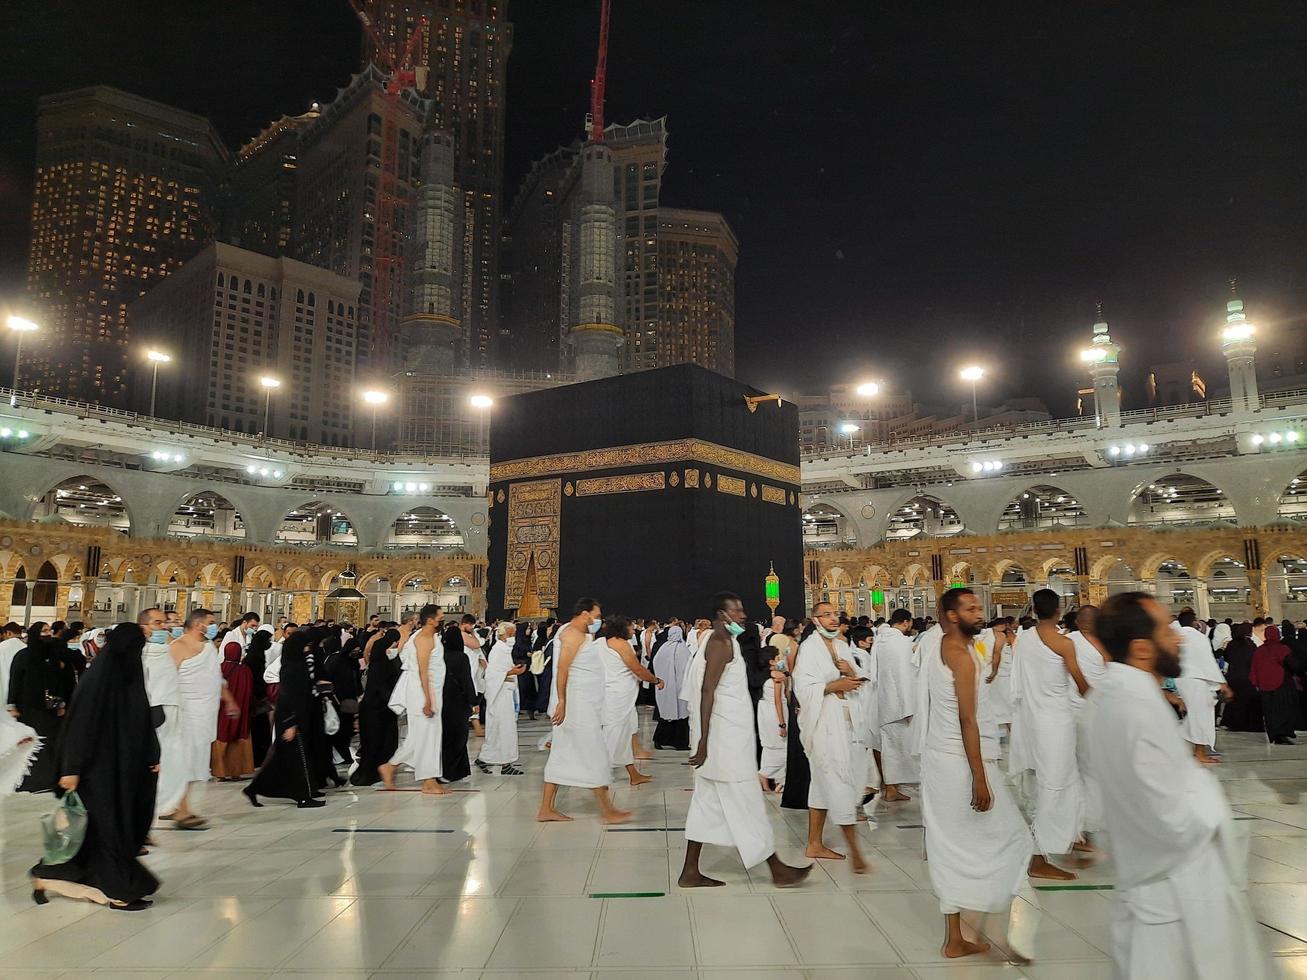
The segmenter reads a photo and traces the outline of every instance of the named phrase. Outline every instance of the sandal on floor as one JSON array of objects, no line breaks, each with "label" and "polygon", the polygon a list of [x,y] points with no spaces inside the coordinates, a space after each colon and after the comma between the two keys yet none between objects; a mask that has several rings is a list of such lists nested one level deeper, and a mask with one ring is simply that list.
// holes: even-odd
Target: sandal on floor
[{"label": "sandal on floor", "polygon": [[207,821],[200,817],[193,815],[176,821],[176,828],[180,830],[197,831],[207,829]]},{"label": "sandal on floor", "polygon": [[525,775],[524,771],[510,764],[511,765],[506,765],[501,768],[501,775]]},{"label": "sandal on floor", "polygon": [[481,772],[485,774],[492,774],[492,768],[478,758],[479,759],[474,760],[476,765]]}]

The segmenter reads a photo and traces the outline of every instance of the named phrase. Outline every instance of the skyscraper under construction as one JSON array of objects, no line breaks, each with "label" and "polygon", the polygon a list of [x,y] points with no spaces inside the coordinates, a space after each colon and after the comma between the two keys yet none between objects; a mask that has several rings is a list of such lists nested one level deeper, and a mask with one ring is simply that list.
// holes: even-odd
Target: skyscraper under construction
[{"label": "skyscraper under construction", "polygon": [[[456,308],[462,312],[462,346],[469,368],[484,368],[493,364],[499,313],[499,248],[501,228],[504,151],[506,67],[513,40],[505,0],[364,0],[361,4],[376,37],[391,50],[402,49],[424,15],[427,19],[426,44],[416,55],[418,91],[433,102],[426,124],[429,132],[447,131],[453,138],[455,184],[460,190],[462,239],[458,244],[462,274]],[[375,44],[365,31],[363,62],[380,62]]]}]

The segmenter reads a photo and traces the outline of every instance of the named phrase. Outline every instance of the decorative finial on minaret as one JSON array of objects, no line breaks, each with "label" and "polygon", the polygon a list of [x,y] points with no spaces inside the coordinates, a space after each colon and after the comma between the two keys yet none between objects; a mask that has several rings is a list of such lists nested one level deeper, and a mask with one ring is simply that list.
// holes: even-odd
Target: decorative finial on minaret
[{"label": "decorative finial on minaret", "polygon": [[1103,304],[1101,300],[1096,302],[1096,315],[1098,320],[1101,321],[1103,320]]}]

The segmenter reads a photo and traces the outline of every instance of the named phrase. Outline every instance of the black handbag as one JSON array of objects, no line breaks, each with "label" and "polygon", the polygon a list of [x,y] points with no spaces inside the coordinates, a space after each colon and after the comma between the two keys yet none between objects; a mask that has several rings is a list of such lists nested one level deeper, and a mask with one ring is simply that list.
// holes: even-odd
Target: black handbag
[{"label": "black handbag", "polygon": [[45,710],[58,713],[66,708],[66,701],[58,696],[51,694],[48,690],[44,692],[43,701]]}]

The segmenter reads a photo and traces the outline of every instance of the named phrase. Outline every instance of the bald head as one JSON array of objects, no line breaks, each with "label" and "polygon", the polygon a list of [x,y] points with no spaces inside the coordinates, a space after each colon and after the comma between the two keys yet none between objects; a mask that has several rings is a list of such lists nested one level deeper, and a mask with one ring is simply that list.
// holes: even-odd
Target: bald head
[{"label": "bald head", "polygon": [[786,622],[785,617],[777,615],[773,617],[771,627],[774,632],[783,632]]}]

